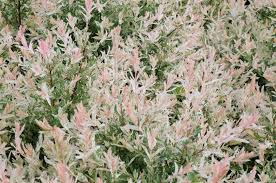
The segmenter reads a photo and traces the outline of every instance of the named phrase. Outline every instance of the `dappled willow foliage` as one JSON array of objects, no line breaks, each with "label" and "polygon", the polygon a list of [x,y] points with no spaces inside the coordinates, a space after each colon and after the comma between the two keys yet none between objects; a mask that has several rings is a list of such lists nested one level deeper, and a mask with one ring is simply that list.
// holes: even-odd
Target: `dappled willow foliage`
[{"label": "dappled willow foliage", "polygon": [[0,168],[0,182],[43,182],[59,182],[63,183],[86,182],[212,182],[274,182],[275,178],[276,131],[275,110],[276,69],[275,36],[276,4],[275,0],[252,1],[234,0],[219,1],[215,0],[111,0],[19,0],[15,1],[1,0],[0,9]]}]

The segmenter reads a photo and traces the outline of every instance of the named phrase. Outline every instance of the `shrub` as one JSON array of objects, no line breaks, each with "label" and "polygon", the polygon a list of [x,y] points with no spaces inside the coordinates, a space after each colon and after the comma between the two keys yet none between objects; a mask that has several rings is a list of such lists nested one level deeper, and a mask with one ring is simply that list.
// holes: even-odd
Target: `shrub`
[{"label": "shrub", "polygon": [[275,34],[275,1],[216,1],[196,0],[174,1],[168,0],[158,1],[92,0],[78,1],[50,0],[16,1],[16,7],[6,0],[1,4],[0,29],[0,114],[0,182],[59,182],[63,183],[78,182],[205,182],[272,182],[275,178],[275,136],[275,93],[276,83]]}]

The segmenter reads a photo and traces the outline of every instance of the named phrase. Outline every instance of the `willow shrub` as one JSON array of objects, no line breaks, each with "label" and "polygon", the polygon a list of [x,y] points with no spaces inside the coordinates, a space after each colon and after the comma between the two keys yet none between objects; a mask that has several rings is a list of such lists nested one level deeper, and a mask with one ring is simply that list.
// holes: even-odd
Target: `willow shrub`
[{"label": "willow shrub", "polygon": [[[19,11],[12,8],[8,0],[3,0],[1,5],[0,34],[0,181],[4,183],[13,182],[23,183],[36,182],[48,183],[95,182],[213,182],[275,182],[275,147],[275,107],[276,69],[275,38],[276,0],[251,1],[245,2],[241,0],[218,1],[196,0],[177,1],[167,0],[158,1],[102,0],[68,1],[45,0],[21,1],[22,5]],[[21,17],[17,17],[22,10]]]}]

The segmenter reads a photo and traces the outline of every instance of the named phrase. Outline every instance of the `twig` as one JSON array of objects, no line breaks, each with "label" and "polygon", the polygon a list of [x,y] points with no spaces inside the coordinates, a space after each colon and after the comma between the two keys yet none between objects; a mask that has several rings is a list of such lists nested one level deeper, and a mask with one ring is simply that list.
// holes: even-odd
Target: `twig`
[{"label": "twig", "polygon": [[17,5],[18,19],[18,27],[20,27],[22,22],[22,21],[21,18],[22,20],[21,13],[21,2],[22,1],[18,0]]}]

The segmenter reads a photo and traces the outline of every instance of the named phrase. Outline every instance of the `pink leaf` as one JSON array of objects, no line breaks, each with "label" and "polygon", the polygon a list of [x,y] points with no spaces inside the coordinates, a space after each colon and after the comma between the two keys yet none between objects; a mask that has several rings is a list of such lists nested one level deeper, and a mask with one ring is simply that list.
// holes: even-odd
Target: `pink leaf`
[{"label": "pink leaf", "polygon": [[100,176],[99,178],[98,176],[97,181],[96,183],[103,183],[103,180]]},{"label": "pink leaf", "polygon": [[90,15],[92,11],[93,3],[93,1],[91,0],[85,0],[85,7],[87,15]]},{"label": "pink leaf", "polygon": [[51,131],[53,128],[44,117],[43,120],[44,121],[37,121],[37,125],[42,129],[46,131]]},{"label": "pink leaf", "polygon": [[49,47],[46,41],[44,40],[40,40],[38,42],[39,44],[39,48],[38,49],[43,58],[47,58],[48,57],[50,52]]},{"label": "pink leaf", "polygon": [[69,86],[70,86],[69,90],[71,94],[73,93],[73,89],[75,88],[77,82],[81,79],[80,75],[76,75],[78,76],[75,76],[74,80],[71,81]]},{"label": "pink leaf", "polygon": [[21,25],[17,34],[17,39],[19,39],[22,44],[24,47],[24,48],[28,49],[27,41],[26,40],[24,35],[25,31],[25,26],[23,26]]},{"label": "pink leaf", "polygon": [[35,76],[43,75],[42,74],[42,69],[39,64],[35,63],[37,64],[32,64],[32,66],[31,70],[33,71]]},{"label": "pink leaf", "polygon": [[265,159],[264,160],[265,156],[264,158],[265,154],[265,150],[269,148],[271,148],[271,143],[268,142],[264,143],[259,144],[259,158],[262,163]]},{"label": "pink leaf", "polygon": [[193,164],[189,163],[185,166],[180,168],[178,173],[182,175],[186,174],[192,171],[193,170],[192,165]]},{"label": "pink leaf", "polygon": [[78,129],[82,129],[84,126],[85,120],[87,119],[88,115],[88,114],[85,109],[85,108],[82,103],[80,103],[76,105],[77,109],[75,109],[74,121],[76,126]]},{"label": "pink leaf", "polygon": [[225,176],[229,169],[230,163],[229,158],[227,157],[225,158],[220,161],[216,161],[211,167],[211,169],[213,173],[213,175],[210,182],[213,183],[219,183],[224,176]]},{"label": "pink leaf", "polygon": [[82,55],[81,50],[80,48],[73,48],[72,51],[72,59],[71,63],[73,64],[77,63],[82,59]]},{"label": "pink leaf", "polygon": [[113,156],[110,148],[107,153],[104,153],[105,158],[107,165],[110,170],[112,174],[118,169],[119,160],[118,158]]},{"label": "pink leaf", "polygon": [[68,172],[68,167],[63,163],[58,163],[55,168],[56,168],[57,173],[60,181],[62,182],[60,183],[73,183],[73,179],[70,176]]},{"label": "pink leaf", "polygon": [[46,83],[42,83],[41,88],[41,92],[40,90],[39,94],[42,98],[42,99],[46,100],[49,105],[51,105],[49,93],[48,87],[47,87]]},{"label": "pink leaf", "polygon": [[150,150],[153,150],[156,145],[157,141],[156,138],[157,134],[157,130],[155,129],[154,129],[149,132],[147,134],[148,145]]},{"label": "pink leaf", "polygon": [[239,128],[242,129],[246,129],[250,127],[257,122],[260,116],[258,113],[254,113],[250,115],[247,115],[243,116],[242,120],[239,124]]},{"label": "pink leaf", "polygon": [[9,180],[6,176],[7,174],[5,170],[6,170],[6,161],[0,161],[0,177],[1,183],[9,183]]},{"label": "pink leaf", "polygon": [[243,163],[256,156],[254,152],[245,152],[243,149],[233,161],[239,163]]}]

